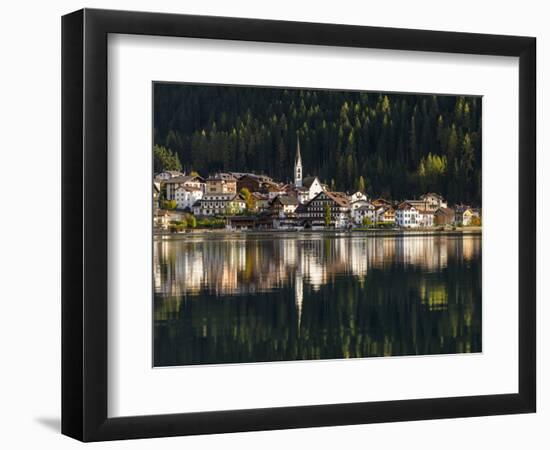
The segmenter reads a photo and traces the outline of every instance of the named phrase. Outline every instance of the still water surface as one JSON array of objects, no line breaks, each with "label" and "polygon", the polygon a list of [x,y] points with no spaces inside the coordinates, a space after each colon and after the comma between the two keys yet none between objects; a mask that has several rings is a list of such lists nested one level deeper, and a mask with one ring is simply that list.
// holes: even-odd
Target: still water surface
[{"label": "still water surface", "polygon": [[154,238],[154,366],[162,366],[343,358],[481,352],[481,235],[372,237],[361,233],[300,233],[192,235],[175,238]]}]

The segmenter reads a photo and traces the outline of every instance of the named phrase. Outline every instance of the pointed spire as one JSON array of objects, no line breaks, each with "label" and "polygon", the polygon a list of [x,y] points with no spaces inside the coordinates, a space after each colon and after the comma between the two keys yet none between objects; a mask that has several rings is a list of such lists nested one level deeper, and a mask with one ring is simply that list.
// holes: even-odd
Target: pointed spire
[{"label": "pointed spire", "polygon": [[296,156],[294,168],[294,183],[296,187],[302,187],[302,164],[300,151],[300,147],[299,136],[297,132],[297,143]]},{"label": "pointed spire", "polygon": [[301,157],[300,146],[299,135],[297,131],[297,145],[296,156],[296,160],[295,158],[296,163],[300,163],[301,165]]}]

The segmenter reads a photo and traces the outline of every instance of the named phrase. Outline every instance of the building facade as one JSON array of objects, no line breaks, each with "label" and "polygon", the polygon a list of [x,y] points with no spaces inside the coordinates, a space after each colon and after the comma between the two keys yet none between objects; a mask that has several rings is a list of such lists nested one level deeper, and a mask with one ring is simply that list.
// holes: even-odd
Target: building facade
[{"label": "building facade", "polygon": [[168,200],[176,200],[176,190],[181,187],[201,190],[203,193],[205,189],[204,179],[199,176],[183,175],[181,176],[175,176],[171,178],[161,182],[161,188],[164,192],[165,198]]},{"label": "building facade", "polygon": [[469,206],[463,205],[457,205],[455,208],[455,224],[462,226],[470,226],[474,214],[472,210]]},{"label": "building facade", "polygon": [[251,173],[237,174],[239,173],[230,172],[237,180],[237,192],[241,192],[242,189],[247,189],[250,193],[257,192],[263,192],[266,185],[274,182],[270,177],[263,175],[258,175]]},{"label": "building facade", "polygon": [[270,207],[270,200],[268,195],[258,192],[254,192],[251,194],[254,201],[254,207],[257,212],[262,212],[268,210]]},{"label": "building facade", "polygon": [[174,199],[176,202],[176,208],[182,210],[191,209],[195,203],[203,197],[203,192],[200,188],[194,187],[190,187],[181,185],[176,188],[174,192]]},{"label": "building facade", "polygon": [[378,224],[393,225],[396,221],[396,213],[395,209],[391,206],[381,206],[375,210],[375,222]]},{"label": "building facade", "polygon": [[329,227],[340,228],[345,228],[349,227],[351,223],[350,210],[350,204],[346,197],[337,193],[323,191],[318,194],[306,204],[302,205],[296,210],[298,218],[303,226],[308,227],[326,227],[327,208],[329,212]]},{"label": "building facade", "polygon": [[154,179],[157,181],[161,182],[169,180],[173,178],[179,177],[183,177],[184,175],[182,172],[178,171],[170,170],[166,170],[155,175]]},{"label": "building facade", "polygon": [[221,194],[217,195],[211,194],[206,194],[193,205],[193,213],[198,216],[214,216],[233,215],[242,213],[246,208],[246,204],[243,198],[237,194]]},{"label": "building facade", "polygon": [[453,209],[445,207],[439,207],[434,213],[434,224],[437,226],[453,225],[455,220],[455,212]]},{"label": "building facade", "polygon": [[302,188],[298,190],[300,191],[299,197],[302,203],[306,203],[315,197],[320,193],[324,191],[323,186],[318,178],[319,177],[307,177],[302,180]]},{"label": "building facade", "polygon": [[354,202],[361,201],[368,201],[368,199],[367,195],[360,192],[360,191],[356,191],[358,192],[353,193],[348,196],[348,200],[353,204]]},{"label": "building facade", "polygon": [[283,184],[279,184],[274,182],[269,182],[271,183],[266,183],[262,192],[266,194],[270,200],[272,200],[278,196],[283,195],[287,193]]},{"label": "building facade", "polygon": [[436,193],[428,193],[420,196],[420,200],[426,203],[426,209],[435,212],[439,208],[447,208],[447,203],[441,195]]},{"label": "building facade", "polygon": [[206,180],[205,191],[205,195],[228,195],[237,193],[237,181],[234,176],[228,173],[219,173],[210,177]]},{"label": "building facade", "polygon": [[351,210],[351,216],[353,223],[360,226],[364,224],[366,217],[373,225],[375,222],[375,210],[372,204],[367,205],[363,206]]},{"label": "building facade", "polygon": [[286,215],[293,214],[296,210],[299,204],[297,198],[292,196],[286,195],[280,195],[275,198],[271,203],[271,212],[278,217],[281,217]]},{"label": "building facade", "polygon": [[402,202],[397,208],[395,215],[395,221],[396,225],[402,228],[415,228],[419,227],[419,217],[418,210],[414,206],[407,202]]}]

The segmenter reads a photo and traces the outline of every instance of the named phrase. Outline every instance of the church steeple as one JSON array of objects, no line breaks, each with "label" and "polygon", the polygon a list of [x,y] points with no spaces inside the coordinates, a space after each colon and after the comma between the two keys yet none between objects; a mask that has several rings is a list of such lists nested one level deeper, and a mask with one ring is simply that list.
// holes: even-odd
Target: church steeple
[{"label": "church steeple", "polygon": [[302,162],[301,158],[300,147],[299,136],[297,136],[297,145],[295,162],[294,169],[294,183],[296,187],[302,187],[302,175],[303,177],[302,168]]}]

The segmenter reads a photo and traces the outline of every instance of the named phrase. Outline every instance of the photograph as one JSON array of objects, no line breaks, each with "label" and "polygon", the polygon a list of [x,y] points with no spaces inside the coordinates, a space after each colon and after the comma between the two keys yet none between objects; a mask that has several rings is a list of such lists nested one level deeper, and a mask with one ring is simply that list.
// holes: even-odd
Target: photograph
[{"label": "photograph", "polygon": [[270,450],[359,446],[414,450],[549,449],[550,389],[541,389],[541,371],[550,373],[550,308],[545,303],[550,287],[550,233],[543,232],[550,219],[550,184],[544,175],[549,168],[550,127],[541,126],[540,112],[550,110],[550,26],[544,2],[527,0],[496,9],[492,3],[467,0],[452,8],[434,0],[379,2],[222,1],[185,2],[136,0],[42,1],[5,2],[2,12],[2,55],[3,193],[32,203],[32,220],[21,214],[25,208],[4,209],[3,231],[2,414],[0,449],[108,449]]},{"label": "photograph", "polygon": [[471,96],[153,82],[153,367],[470,353],[482,352],[482,97]]}]

